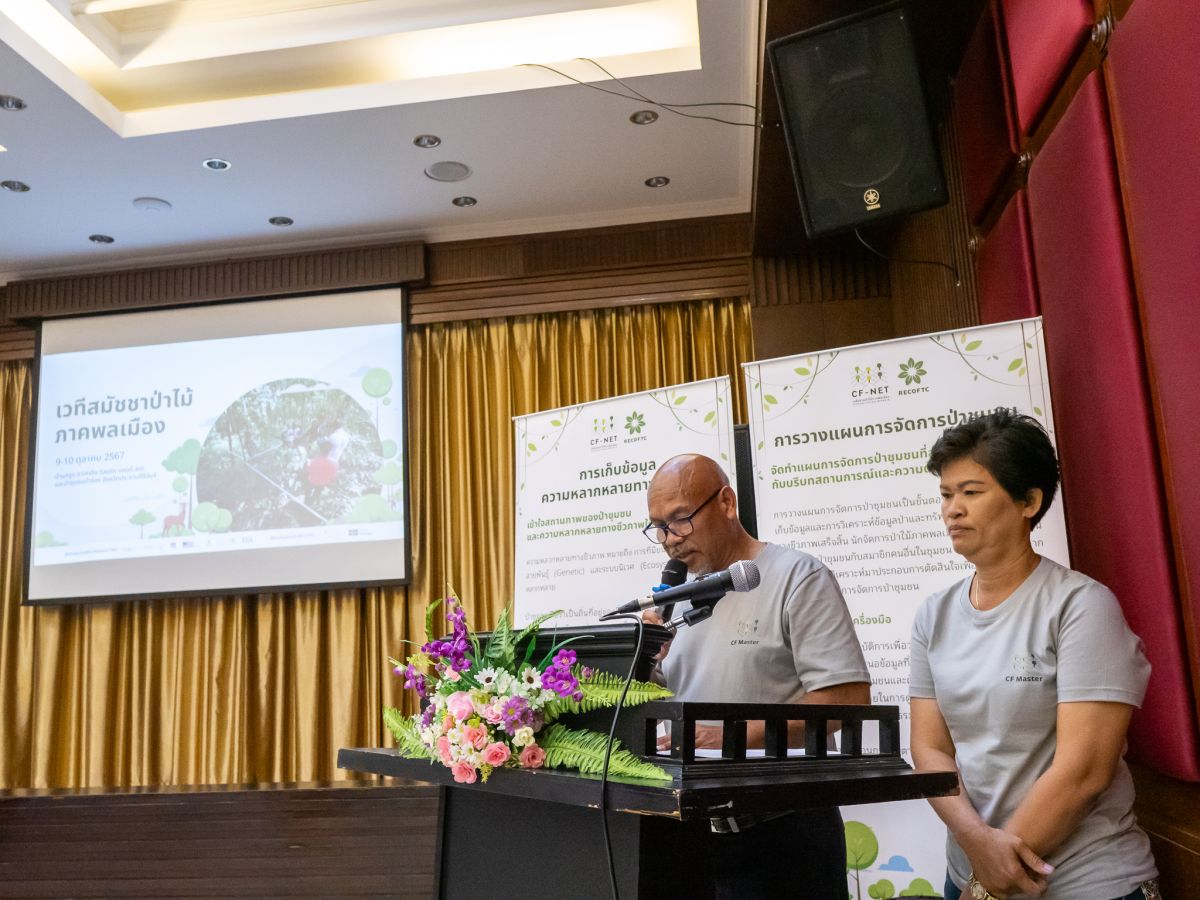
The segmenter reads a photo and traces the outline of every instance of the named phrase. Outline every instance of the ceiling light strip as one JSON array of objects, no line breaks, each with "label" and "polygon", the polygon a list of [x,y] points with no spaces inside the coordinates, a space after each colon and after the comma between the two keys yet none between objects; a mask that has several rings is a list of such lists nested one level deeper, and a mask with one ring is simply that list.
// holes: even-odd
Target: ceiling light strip
[{"label": "ceiling light strip", "polygon": [[176,2],[176,0],[77,0],[72,5],[71,10],[74,15],[96,15],[164,5]]}]

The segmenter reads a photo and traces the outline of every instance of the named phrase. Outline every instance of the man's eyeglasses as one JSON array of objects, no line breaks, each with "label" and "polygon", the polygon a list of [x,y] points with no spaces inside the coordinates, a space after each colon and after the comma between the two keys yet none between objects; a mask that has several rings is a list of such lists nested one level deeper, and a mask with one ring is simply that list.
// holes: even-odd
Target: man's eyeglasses
[{"label": "man's eyeglasses", "polygon": [[651,523],[644,528],[643,532],[650,541],[660,545],[666,542],[668,532],[679,537],[686,537],[694,532],[693,519],[703,508],[720,494],[724,487],[723,486],[693,510],[691,514],[660,525]]}]

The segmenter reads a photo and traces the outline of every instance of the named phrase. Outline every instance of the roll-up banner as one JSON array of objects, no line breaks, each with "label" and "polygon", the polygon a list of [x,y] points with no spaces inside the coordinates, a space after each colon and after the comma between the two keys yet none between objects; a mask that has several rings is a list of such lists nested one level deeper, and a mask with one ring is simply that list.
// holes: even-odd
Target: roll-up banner
[{"label": "roll-up banner", "polygon": [[[805,354],[745,365],[759,538],[799,548],[820,558],[838,576],[871,671],[873,703],[900,706],[903,752],[910,760],[908,708],[909,642],[913,617],[924,597],[965,577],[972,567],[953,551],[940,518],[938,480],[925,469],[931,447],[945,428],[1002,406],[1033,416],[1054,434],[1041,318]],[[944,879],[944,829],[925,801],[846,808],[850,895],[855,898],[940,894]],[[1055,503],[1032,535],[1036,551],[1064,565],[1069,564],[1062,503]]]},{"label": "roll-up banner", "polygon": [[723,377],[514,417],[516,473],[514,619],[519,626],[548,611],[564,610],[553,622],[560,625],[589,625],[620,604],[644,595],[657,583],[667,557],[661,546],[650,542],[640,531],[647,524],[646,493],[652,474],[664,460],[681,453],[700,453],[719,462],[735,485],[730,379]]}]

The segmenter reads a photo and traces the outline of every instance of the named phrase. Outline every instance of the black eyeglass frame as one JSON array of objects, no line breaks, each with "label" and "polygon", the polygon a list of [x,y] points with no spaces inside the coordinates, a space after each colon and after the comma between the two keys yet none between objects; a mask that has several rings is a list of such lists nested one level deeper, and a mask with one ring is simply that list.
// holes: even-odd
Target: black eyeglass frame
[{"label": "black eyeglass frame", "polygon": [[[686,537],[694,532],[693,519],[705,506],[721,494],[725,487],[725,484],[693,510],[689,515],[677,518],[657,526],[652,522],[642,529],[642,533],[653,543],[660,545],[665,544],[668,532],[678,537]],[[687,531],[675,530],[681,523],[687,523]],[[658,533],[661,533],[662,540],[657,539]]]}]

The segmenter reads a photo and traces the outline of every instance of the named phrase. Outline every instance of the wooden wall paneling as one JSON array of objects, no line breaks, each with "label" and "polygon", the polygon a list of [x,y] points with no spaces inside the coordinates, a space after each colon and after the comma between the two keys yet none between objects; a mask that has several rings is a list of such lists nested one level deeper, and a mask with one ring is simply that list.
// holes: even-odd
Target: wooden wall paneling
[{"label": "wooden wall paneling", "polygon": [[721,299],[746,296],[750,289],[750,260],[744,258],[552,276],[508,279],[439,286],[413,290],[410,300],[410,321],[415,324],[564,311],[574,309],[592,309],[704,299]]},{"label": "wooden wall paneling", "polygon": [[886,263],[857,245],[825,241],[820,249],[798,254],[774,257],[754,257],[753,264],[752,320],[757,358],[764,359],[888,338],[892,336],[889,272]]},{"label": "wooden wall paneling", "polygon": [[6,312],[15,321],[144,308],[158,308],[245,298],[264,297],[417,282],[425,279],[424,245],[418,242],[295,254],[13,282],[5,286]]},{"label": "wooden wall paneling", "polygon": [[[949,201],[945,206],[908,217],[895,227],[885,252],[892,258],[889,263],[895,336],[908,336],[970,326],[979,323],[978,293],[973,256],[970,250],[972,236],[962,174],[962,162],[951,115],[937,129],[938,144],[946,177]],[[957,277],[941,266],[937,262],[945,263],[956,271]],[[949,92],[948,83],[942,89]]]},{"label": "wooden wall paneling", "polygon": [[602,270],[688,262],[743,258],[750,254],[750,220],[747,214],[611,227],[432,244],[428,246],[428,285],[432,288],[563,274],[571,275]]},{"label": "wooden wall paneling", "polygon": [[20,326],[0,324],[0,362],[14,360],[33,359],[35,351],[36,334],[33,329]]},{"label": "wooden wall paneling", "polygon": [[1163,898],[1184,898],[1193,896],[1200,881],[1200,815],[1200,785],[1176,781],[1145,767],[1134,764],[1130,766],[1136,789],[1135,813],[1138,823],[1148,835],[1160,874],[1159,878]]},{"label": "wooden wall paneling", "polygon": [[373,896],[428,898],[434,895],[440,801],[436,786],[394,783],[390,786],[354,786],[274,785],[133,791],[117,794],[88,791],[12,791],[0,795],[0,898],[72,897]]}]

